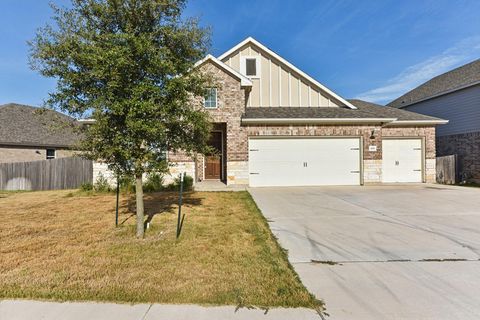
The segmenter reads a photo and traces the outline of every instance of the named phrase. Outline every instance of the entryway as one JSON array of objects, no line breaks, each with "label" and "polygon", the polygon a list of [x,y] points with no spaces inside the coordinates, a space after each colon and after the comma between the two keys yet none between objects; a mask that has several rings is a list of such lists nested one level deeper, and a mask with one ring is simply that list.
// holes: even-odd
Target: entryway
[{"label": "entryway", "polygon": [[204,179],[207,180],[225,181],[225,151],[224,144],[225,146],[224,131],[219,124],[217,129],[213,130],[210,137],[209,144],[214,150],[213,154],[206,155],[204,159]]}]

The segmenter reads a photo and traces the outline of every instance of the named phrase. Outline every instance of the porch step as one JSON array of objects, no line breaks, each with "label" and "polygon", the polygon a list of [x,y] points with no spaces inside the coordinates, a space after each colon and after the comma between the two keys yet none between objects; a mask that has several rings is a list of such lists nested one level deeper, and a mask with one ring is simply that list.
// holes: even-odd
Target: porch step
[{"label": "porch step", "polygon": [[247,189],[247,185],[232,185],[228,186],[224,183],[220,181],[213,181],[206,180],[199,182],[195,183],[194,188],[195,191],[225,191],[229,192],[240,191],[244,191]]}]

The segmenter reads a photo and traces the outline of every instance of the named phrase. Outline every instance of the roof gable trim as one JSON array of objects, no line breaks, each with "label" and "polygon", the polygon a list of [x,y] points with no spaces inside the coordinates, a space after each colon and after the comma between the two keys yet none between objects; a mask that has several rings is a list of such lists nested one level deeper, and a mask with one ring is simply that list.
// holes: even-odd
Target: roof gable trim
[{"label": "roof gable trim", "polygon": [[252,84],[251,80],[246,77],[221,61],[210,54],[209,53],[206,57],[196,63],[195,66],[196,67],[200,66],[205,63],[209,61],[213,63],[219,67],[223,69],[237,78],[241,81],[241,86],[252,86]]},{"label": "roof gable trim", "polygon": [[218,60],[222,60],[236,51],[245,45],[249,43],[253,44],[270,55],[307,80],[325,92],[341,102],[351,109],[357,109],[356,107],[345,99],[335,93],[304,72],[299,69],[295,66],[253,38],[249,37],[244,40],[224,53],[218,57]]}]

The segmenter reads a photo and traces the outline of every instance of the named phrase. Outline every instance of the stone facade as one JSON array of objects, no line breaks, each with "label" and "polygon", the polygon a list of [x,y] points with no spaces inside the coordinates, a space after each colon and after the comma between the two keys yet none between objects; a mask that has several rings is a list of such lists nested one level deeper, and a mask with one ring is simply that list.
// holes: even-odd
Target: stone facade
[{"label": "stone facade", "polygon": [[[217,109],[206,109],[216,129],[224,132],[224,155],[226,171],[224,175],[224,180],[228,185],[235,184],[248,184],[249,177],[248,166],[248,137],[255,136],[268,136],[299,137],[303,136],[332,137],[360,137],[363,147],[363,183],[382,183],[382,141],[383,137],[394,138],[418,137],[423,139],[425,152],[424,171],[425,182],[435,182],[435,127],[383,127],[379,124],[375,125],[241,125],[241,119],[246,107],[246,97],[248,90],[241,88],[239,80],[212,64],[206,64],[201,68],[213,75],[217,85]],[[168,158],[173,164],[177,163],[186,168],[190,171],[197,181],[203,180],[204,166],[204,159],[202,155],[196,156],[196,166],[193,158],[180,154],[174,154]],[[369,151],[369,146],[375,146],[376,151]]]},{"label": "stone facade", "polygon": [[462,181],[470,181],[480,183],[480,132],[473,132],[471,133],[467,133],[436,137],[437,145],[437,156],[443,156],[456,154],[457,156],[459,176]]},{"label": "stone facade", "polygon": [[100,162],[95,161],[93,164],[93,184],[95,184],[99,179],[101,177],[105,178],[112,187],[116,187],[116,181],[117,181],[114,173],[108,169],[108,168],[107,164]]},{"label": "stone facade", "polygon": [[[246,185],[248,178],[248,168],[244,169],[246,161],[248,157],[248,141],[246,128],[241,125],[241,117],[245,110],[246,102],[246,94],[245,89],[241,88],[240,80],[235,78],[228,74],[223,70],[214,65],[209,63],[202,66],[204,72],[207,72],[213,76],[217,90],[217,108],[213,109],[204,109],[209,114],[215,130],[221,130],[224,135],[224,159],[225,165],[224,180],[228,185],[241,183]],[[194,160],[179,152],[178,154],[169,154],[169,162],[174,166],[180,163],[186,164],[189,159],[190,163],[189,168],[195,167]],[[198,182],[204,179],[204,159],[203,155],[198,155],[196,161],[196,171],[192,174]],[[203,99],[198,101],[199,107],[203,107]]]},{"label": "stone facade", "polygon": [[363,183],[366,184],[370,184],[381,183],[382,179],[382,161],[381,159],[379,160],[363,160]]},{"label": "stone facade", "polygon": [[[164,183],[167,184],[173,183],[175,178],[180,177],[178,176],[182,173],[186,173],[186,175],[193,177],[195,177],[195,163],[192,161],[186,161],[182,162],[175,162],[169,163],[169,174],[165,175],[164,179]],[[194,178],[194,182],[195,184],[195,180]]]},{"label": "stone facade", "polygon": [[[33,161],[46,160],[46,147],[41,147],[13,146],[0,146],[0,163],[24,162]],[[56,148],[52,148],[56,150],[56,158],[70,157],[74,155],[74,151],[66,149]]]},{"label": "stone facade", "polygon": [[[171,162],[169,165],[169,173],[164,176],[164,184],[168,184],[173,183],[175,178],[176,178],[183,172],[192,177],[195,177],[195,163],[188,158],[187,161],[181,162]],[[114,173],[110,170],[108,168],[107,164],[100,162],[93,162],[93,183],[95,184],[101,176],[106,179],[110,186],[115,187],[117,181]],[[148,174],[144,174],[143,178],[144,180],[148,178]]]}]

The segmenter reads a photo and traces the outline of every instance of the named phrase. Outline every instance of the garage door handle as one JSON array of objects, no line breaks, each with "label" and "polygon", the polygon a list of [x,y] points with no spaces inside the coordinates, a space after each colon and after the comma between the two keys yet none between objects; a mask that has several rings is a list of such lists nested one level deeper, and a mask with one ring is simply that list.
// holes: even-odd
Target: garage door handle
[{"label": "garage door handle", "polygon": [[419,169],[414,169],[413,171],[417,172],[421,172],[423,170]]},{"label": "garage door handle", "polygon": [[252,175],[257,175],[260,173],[252,172],[248,174]]},{"label": "garage door handle", "polygon": [[422,150],[422,148],[413,148],[413,150]]},{"label": "garage door handle", "polygon": [[360,150],[360,148],[350,148],[350,150]]},{"label": "garage door handle", "polygon": [[351,173],[360,173],[360,171],[351,171]]},{"label": "garage door handle", "polygon": [[248,151],[259,151],[259,149],[251,149]]}]

